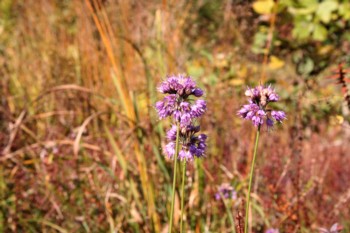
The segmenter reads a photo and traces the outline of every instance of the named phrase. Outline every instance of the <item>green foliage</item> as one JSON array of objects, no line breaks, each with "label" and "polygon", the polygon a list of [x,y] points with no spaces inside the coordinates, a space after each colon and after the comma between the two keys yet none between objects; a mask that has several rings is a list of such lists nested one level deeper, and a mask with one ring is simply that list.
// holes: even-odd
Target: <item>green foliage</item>
[{"label": "green foliage", "polygon": [[307,1],[303,1],[293,2],[284,3],[287,11],[294,19],[293,21],[294,23],[293,35],[295,38],[300,40],[311,39],[318,41],[325,41],[327,38],[329,32],[326,27],[329,26],[333,26],[335,20],[342,20],[341,15],[338,10],[339,9],[345,10],[344,9],[343,5],[338,3],[336,0],[327,0],[320,3],[315,0],[311,0]]},{"label": "green foliage", "polygon": [[350,2],[338,0],[326,0],[319,2],[316,0],[309,0],[307,1],[295,1],[285,4],[285,10],[293,17],[293,21],[294,25],[293,35],[296,39],[303,40],[312,40],[324,42],[328,39],[331,33],[340,29],[346,29],[346,23],[339,24],[339,22],[343,22],[349,19],[350,10],[349,3]]},{"label": "green foliage", "polygon": [[[296,71],[304,77],[312,75],[318,74],[329,66],[332,66],[334,61],[344,60],[348,56],[346,52],[341,50],[331,49],[336,45],[341,47],[350,41],[349,31],[350,25],[349,21],[350,17],[350,2],[341,0],[325,0],[321,1],[315,0],[289,0],[277,2],[276,10],[267,14],[261,10],[257,10],[254,4],[265,2],[264,0],[260,0],[253,3],[253,8],[257,13],[266,15],[270,18],[272,14],[276,14],[277,20],[272,43],[269,53],[272,54],[287,54],[291,56],[291,60],[295,63]],[[265,50],[269,31],[265,25],[266,21],[262,21],[254,37],[254,42],[252,48],[253,53],[263,54]],[[291,28],[291,33],[285,34],[282,29],[287,26]]]}]

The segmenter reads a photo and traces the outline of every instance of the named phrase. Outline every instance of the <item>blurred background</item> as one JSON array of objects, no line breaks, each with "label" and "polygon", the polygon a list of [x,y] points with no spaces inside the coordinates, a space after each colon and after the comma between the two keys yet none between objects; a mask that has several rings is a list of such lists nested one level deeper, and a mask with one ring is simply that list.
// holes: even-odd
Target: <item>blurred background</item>
[{"label": "blurred background", "polygon": [[[186,181],[186,211],[185,222],[187,232],[232,232],[226,208],[230,209],[237,223],[244,214],[244,202],[256,129],[251,124],[238,118],[235,113],[247,101],[244,92],[247,86],[269,83],[274,86],[281,99],[274,107],[286,112],[288,118],[283,125],[278,125],[270,132],[264,129],[261,136],[255,173],[252,201],[252,232],[262,233],[271,228],[277,228],[281,232],[318,232],[319,227],[330,228],[335,222],[343,226],[343,232],[350,232],[350,115],[349,78],[346,72],[350,59],[350,2],[346,0],[229,0],[225,1],[199,0],[184,1],[154,0],[0,0],[0,7],[0,150],[0,232],[167,232],[171,192],[172,162],[165,158],[161,149],[165,142],[164,133],[170,124],[169,120],[160,121],[154,108],[154,103],[162,97],[156,90],[157,85],[169,74],[190,74],[205,91],[209,109],[201,121],[202,130],[208,134],[208,149],[206,158],[189,163]],[[222,183],[229,183],[237,191],[237,200],[215,200],[215,194]],[[176,196],[175,219],[179,219],[179,195]]]}]

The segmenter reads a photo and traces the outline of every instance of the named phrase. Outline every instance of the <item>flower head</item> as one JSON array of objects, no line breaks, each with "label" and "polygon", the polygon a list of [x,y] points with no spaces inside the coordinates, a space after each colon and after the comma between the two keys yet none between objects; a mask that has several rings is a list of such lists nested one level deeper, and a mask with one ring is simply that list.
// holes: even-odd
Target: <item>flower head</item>
[{"label": "flower head", "polygon": [[[180,130],[179,141],[179,153],[176,158],[183,160],[192,160],[196,157],[199,158],[203,157],[205,153],[207,136],[204,134],[197,135],[201,127],[193,125],[195,119],[200,117],[206,112],[206,101],[201,99],[193,100],[189,96],[200,97],[205,93],[201,89],[197,87],[195,82],[189,77],[181,75],[169,77],[159,85],[158,89],[162,94],[167,94],[162,100],[157,102],[155,106],[160,119],[170,117],[177,123],[179,123]],[[174,124],[166,135],[168,142],[165,146],[164,149],[165,154],[170,158],[174,158],[176,151],[177,124]]]},{"label": "flower head", "polygon": [[286,114],[282,111],[274,111],[267,108],[268,103],[273,102],[277,102],[279,99],[279,97],[271,86],[266,86],[260,85],[254,88],[248,88],[244,94],[249,97],[249,104],[243,105],[241,109],[237,113],[237,115],[246,120],[251,120],[254,126],[258,127],[266,123],[267,127],[269,128],[273,127],[275,121],[281,122],[286,118]]},{"label": "flower head", "polygon": [[215,198],[216,200],[225,199],[231,199],[236,200],[237,198],[237,193],[232,186],[226,183],[225,183],[221,185],[220,186],[217,193],[215,194]]},{"label": "flower head", "polygon": [[163,98],[163,100],[157,102],[155,106],[158,113],[160,119],[168,117],[172,117],[175,121],[180,123],[182,127],[184,127],[190,124],[194,118],[197,118],[202,116],[206,110],[206,101],[199,99],[194,102],[189,98],[192,94],[195,97],[200,97],[205,93],[201,89],[197,87],[195,82],[189,77],[180,75],[176,76],[171,76],[169,77],[159,85],[158,89],[162,94],[169,94]]},{"label": "flower head", "polygon": [[[190,161],[194,159],[195,157],[199,158],[204,157],[206,148],[206,142],[207,136],[204,134],[195,135],[201,130],[199,126],[188,125],[188,126],[181,128],[179,138],[180,148],[179,152],[178,159]],[[177,130],[176,125],[173,125],[167,133],[168,145],[167,143],[164,149],[166,154],[169,158],[173,158],[175,154],[175,148],[176,134]]]}]

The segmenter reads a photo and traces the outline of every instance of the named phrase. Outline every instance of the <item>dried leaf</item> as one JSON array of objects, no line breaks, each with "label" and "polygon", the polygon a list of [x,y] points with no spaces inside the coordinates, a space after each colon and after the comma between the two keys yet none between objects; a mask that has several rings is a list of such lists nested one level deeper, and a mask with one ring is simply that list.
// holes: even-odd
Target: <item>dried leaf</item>
[{"label": "dried leaf", "polygon": [[271,56],[270,59],[270,61],[268,65],[270,69],[275,70],[280,68],[284,66],[284,64],[285,64],[283,60],[280,59],[275,56]]},{"label": "dried leaf", "polygon": [[260,14],[270,14],[272,11],[274,5],[274,1],[272,0],[258,0],[253,3],[253,7],[254,11]]}]

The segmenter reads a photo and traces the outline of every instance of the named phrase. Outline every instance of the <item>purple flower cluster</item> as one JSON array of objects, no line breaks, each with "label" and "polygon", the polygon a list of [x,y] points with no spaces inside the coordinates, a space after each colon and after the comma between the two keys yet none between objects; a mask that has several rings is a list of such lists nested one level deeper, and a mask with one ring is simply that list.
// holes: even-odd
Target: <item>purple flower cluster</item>
[{"label": "purple flower cluster", "polygon": [[189,77],[179,75],[177,76],[171,76],[167,78],[164,82],[162,82],[158,88],[159,91],[164,94],[168,94],[162,101],[158,101],[155,106],[159,116],[161,120],[162,119],[171,116],[176,122],[180,122],[181,126],[184,127],[192,123],[192,119],[197,118],[202,116],[206,110],[206,101],[201,99],[197,100],[194,103],[188,98],[192,95],[196,97],[200,97],[203,95],[203,91],[197,87],[195,82]]},{"label": "purple flower cluster", "polygon": [[279,233],[279,230],[274,228],[271,228],[265,231],[267,232],[264,233]]},{"label": "purple flower cluster", "polygon": [[[155,106],[160,119],[170,117],[174,119],[176,123],[180,123],[179,146],[180,144],[178,159],[183,160],[193,160],[194,157],[200,158],[204,156],[207,136],[203,134],[196,135],[199,131],[201,127],[193,125],[194,119],[201,117],[206,112],[206,101],[199,99],[194,101],[190,98],[191,96],[200,97],[204,94],[203,90],[197,87],[195,82],[189,77],[179,75],[175,76],[171,76],[161,83],[158,89],[162,94],[167,94],[162,101],[158,101]],[[177,125],[176,127],[175,123],[167,133],[168,144],[165,145],[164,151],[169,158],[174,158],[175,153]]]},{"label": "purple flower cluster", "polygon": [[237,193],[234,189],[233,187],[226,183],[224,183],[219,187],[218,191],[215,195],[215,199],[217,200],[224,199],[231,199],[236,200],[237,198]]},{"label": "purple flower cluster", "polygon": [[[179,152],[178,159],[183,160],[191,161],[195,157],[199,158],[204,157],[206,146],[206,142],[207,136],[204,134],[195,135],[200,131],[200,126],[195,126],[189,125],[180,129],[179,142],[181,146]],[[173,125],[167,133],[168,144],[165,147],[165,152],[169,158],[173,158],[175,154],[176,138],[176,134],[177,130],[176,125]]]},{"label": "purple flower cluster", "polygon": [[239,116],[244,119],[251,120],[254,126],[258,127],[264,124],[264,120],[266,119],[266,124],[268,128],[272,128],[275,122],[282,122],[286,117],[285,112],[281,111],[277,111],[271,110],[266,108],[269,102],[277,102],[279,99],[279,97],[271,86],[266,86],[260,85],[254,88],[248,88],[244,95],[249,96],[249,104],[244,105],[238,112]]}]

